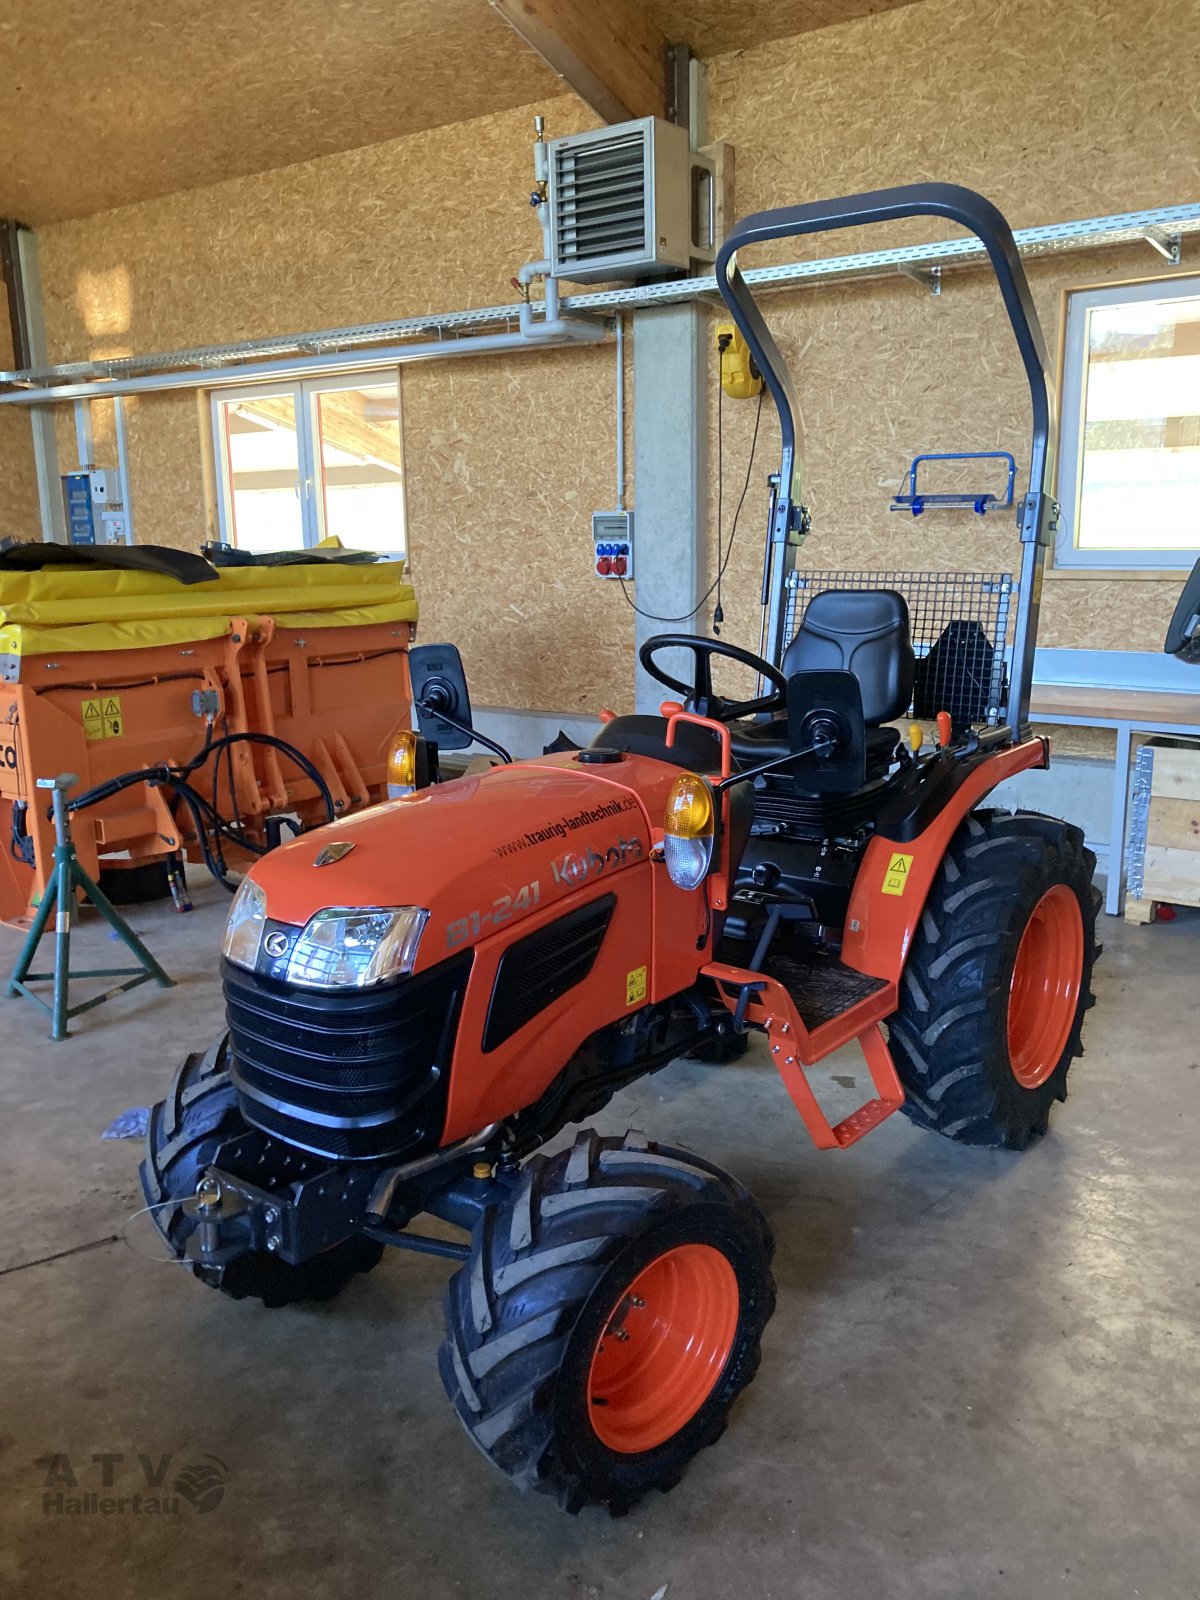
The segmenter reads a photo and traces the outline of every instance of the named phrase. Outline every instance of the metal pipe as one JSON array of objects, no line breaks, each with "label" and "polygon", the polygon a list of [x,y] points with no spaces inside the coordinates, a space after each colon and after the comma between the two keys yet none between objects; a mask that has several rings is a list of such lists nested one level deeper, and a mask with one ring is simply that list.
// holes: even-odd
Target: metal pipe
[{"label": "metal pipe", "polygon": [[[294,354],[302,358],[296,370],[321,357],[338,358],[321,370],[352,371],[352,351],[372,346],[374,359],[358,363],[358,368],[397,359],[392,352],[399,341],[460,328],[464,330],[517,322],[520,306],[514,303],[221,345],[92,362],[46,365],[44,356],[28,371],[0,371],[0,385],[20,383],[30,386],[14,394],[0,393],[0,402],[33,404],[35,395],[69,399],[82,390],[53,389],[50,380],[87,382],[91,393],[132,392],[111,387],[127,378],[190,369],[188,380],[193,388],[231,382],[228,369],[238,363],[260,362],[250,379],[284,370],[277,364]],[[893,276],[903,265],[973,267],[984,263],[987,255],[978,240],[971,237],[751,269],[743,277],[755,289],[773,290]],[[1148,227],[1185,235],[1200,232],[1200,202],[1019,229],[1013,235],[1021,256],[1037,257],[1081,249],[1132,244],[1143,245]],[[712,296],[718,289],[715,275],[564,296],[561,309],[568,315],[610,315],[619,310],[680,303]],[[141,386],[150,389],[167,386],[161,381]]]},{"label": "metal pipe", "polygon": [[435,1169],[450,1160],[479,1148],[497,1131],[501,1124],[495,1121],[474,1134],[454,1144],[385,1171],[378,1178],[371,1192],[364,1214],[367,1220],[375,1219],[384,1223],[394,1200],[396,1190],[401,1183]]},{"label": "metal pipe", "polygon": [[625,507],[625,391],[623,318],[619,312],[615,317],[616,373],[616,471],[617,489],[616,510],[623,511]]},{"label": "metal pipe", "polygon": [[122,501],[128,541],[134,542],[134,528],[125,409],[122,397],[114,396],[113,402],[114,428]]},{"label": "metal pipe", "polygon": [[413,361],[517,351],[547,345],[590,344],[603,342],[607,331],[602,324],[559,318],[553,323],[535,322],[533,335],[515,331],[364,350],[353,357],[343,353],[219,369],[174,372],[125,378],[99,383],[88,382],[0,393],[0,404],[47,404],[91,396],[123,395],[177,388],[222,387],[249,384],[292,375],[313,376],[326,372],[349,373]]},{"label": "metal pipe", "polygon": [[716,267],[719,289],[764,376],[779,415],[782,443],[779,483],[767,536],[773,551],[767,656],[778,665],[782,658],[787,575],[799,537],[803,538],[801,433],[799,407],[789,371],[737,260],[740,249],[772,241],[919,216],[942,217],[973,233],[992,265],[1025,371],[1032,409],[1029,486],[1018,520],[1026,547],[1018,615],[1010,704],[1015,710],[1018,729],[1026,723],[1036,625],[1041,559],[1055,516],[1046,487],[1051,473],[1055,394],[1048,354],[1016,242],[1005,218],[984,196],[958,185],[925,182],[766,211],[742,219],[729,233],[718,252]]},{"label": "metal pipe", "polygon": [[80,398],[74,402],[74,411],[78,464],[81,469],[88,469],[94,466],[94,444],[90,404],[88,398]]}]

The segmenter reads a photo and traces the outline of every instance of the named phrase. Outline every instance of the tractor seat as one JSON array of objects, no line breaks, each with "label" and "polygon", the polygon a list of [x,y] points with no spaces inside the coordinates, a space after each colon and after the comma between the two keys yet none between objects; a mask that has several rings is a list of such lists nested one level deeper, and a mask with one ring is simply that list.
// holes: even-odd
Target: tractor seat
[{"label": "tractor seat", "polygon": [[[804,619],[783,656],[782,669],[788,677],[802,671],[833,668],[853,671],[860,684],[866,728],[867,781],[881,776],[893,760],[900,737],[896,729],[886,725],[904,714],[912,699],[916,660],[911,642],[908,608],[903,595],[891,590],[828,590],[815,595],[808,605]],[[749,767],[790,753],[787,716],[730,724],[734,756],[740,765]]]}]

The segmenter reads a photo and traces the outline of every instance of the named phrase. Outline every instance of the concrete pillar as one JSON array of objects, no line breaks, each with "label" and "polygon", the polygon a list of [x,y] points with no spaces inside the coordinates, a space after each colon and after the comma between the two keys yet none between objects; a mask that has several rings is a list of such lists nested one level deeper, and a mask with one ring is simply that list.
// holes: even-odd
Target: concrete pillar
[{"label": "concrete pillar", "polygon": [[[635,600],[640,611],[682,621],[660,621],[641,615],[636,618],[637,647],[654,634],[708,632],[705,614],[692,615],[705,588],[707,449],[705,318],[702,309],[691,304],[636,311],[633,317],[633,401],[635,480]],[[636,710],[655,713],[667,692],[638,666],[636,670]],[[667,669],[690,682],[691,657],[676,651],[677,661]]]}]

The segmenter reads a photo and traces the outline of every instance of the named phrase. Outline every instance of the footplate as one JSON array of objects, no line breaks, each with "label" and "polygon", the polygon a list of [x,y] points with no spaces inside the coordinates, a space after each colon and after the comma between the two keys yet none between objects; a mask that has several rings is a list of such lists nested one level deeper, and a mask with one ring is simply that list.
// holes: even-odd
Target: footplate
[{"label": "footplate", "polygon": [[[793,997],[780,981],[766,974],[715,962],[705,967],[704,974],[714,980],[725,1006],[743,1023],[766,1032],[773,1059],[817,1149],[847,1148],[876,1127],[903,1104],[904,1093],[879,1024],[896,1009],[896,986],[887,983],[811,1031],[802,1020]],[[838,1123],[831,1124],[819,1104],[804,1070],[853,1040],[859,1044],[877,1094]]]}]

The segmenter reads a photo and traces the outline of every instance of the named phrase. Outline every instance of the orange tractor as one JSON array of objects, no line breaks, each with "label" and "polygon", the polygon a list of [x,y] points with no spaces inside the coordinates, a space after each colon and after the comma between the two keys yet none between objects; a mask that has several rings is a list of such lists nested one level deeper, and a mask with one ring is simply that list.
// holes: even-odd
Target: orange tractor
[{"label": "orange tractor", "polygon": [[[759,1033],[817,1147],[848,1147],[896,1110],[955,1141],[1019,1149],[1043,1130],[1078,1052],[1095,951],[1094,860],[1077,828],[1046,816],[975,809],[1001,779],[1048,763],[1048,747],[1027,726],[1041,564],[1057,511],[1046,489],[1052,404],[1044,345],[1009,228],[992,205],[964,188],[922,185],[755,215],[736,227],[718,256],[719,286],[779,409],[784,451],[770,512],[769,660],[713,638],[665,635],[643,646],[642,664],[678,697],[657,715],[612,718],[590,745],[431,785],[424,741],[414,734],[405,795],[280,847],[255,864],[235,897],[223,944],[229,1034],[205,1054],[189,1057],[151,1118],[142,1184],[163,1238],[205,1284],[272,1305],[329,1296],[393,1245],[447,1256],[461,1263],[448,1288],[440,1376],[473,1443],[518,1485],[620,1513],[652,1488],[671,1488],[695,1452],[715,1439],[759,1364],[761,1333],[774,1308],[771,1230],[747,1190],[697,1154],[632,1133],[616,1139],[585,1131],[557,1155],[535,1153],[566,1126],[596,1113],[619,1088],[683,1055],[727,1059]],[[944,713],[938,743],[914,753],[896,732],[920,671],[900,593],[835,591],[812,601],[794,638],[785,638],[783,595],[802,532],[792,384],[736,260],[745,245],[924,213],[951,219],[977,233],[996,272],[1033,395],[1032,474],[1017,517],[1024,554],[1010,670],[999,707]],[[831,1123],[809,1084],[814,1064],[856,1042],[876,1090],[861,1108]],[[414,695],[427,731],[454,732],[450,652]],[[750,668],[756,692],[734,701],[713,687],[715,658]],[[423,1211],[466,1231],[461,1242],[411,1231]]]}]

